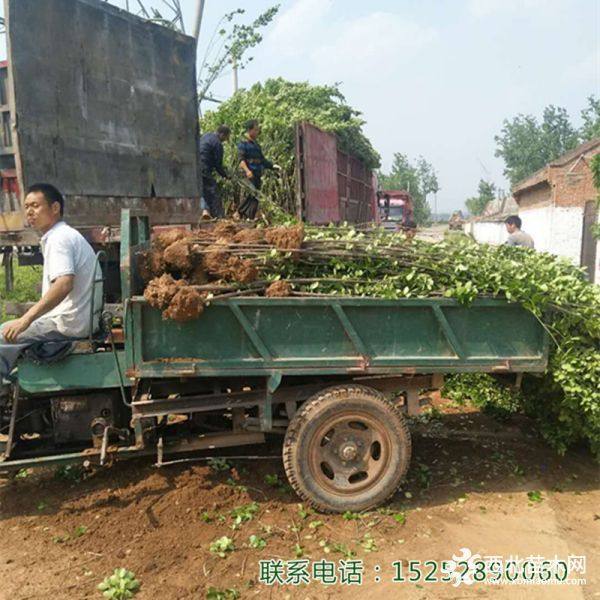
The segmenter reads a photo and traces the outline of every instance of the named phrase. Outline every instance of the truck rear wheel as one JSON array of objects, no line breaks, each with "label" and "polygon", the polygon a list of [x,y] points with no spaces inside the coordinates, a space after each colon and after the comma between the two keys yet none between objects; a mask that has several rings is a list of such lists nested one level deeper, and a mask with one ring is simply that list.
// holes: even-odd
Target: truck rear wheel
[{"label": "truck rear wheel", "polygon": [[362,511],[381,504],[396,491],[408,470],[411,452],[411,438],[403,415],[398,407],[384,397],[379,391],[360,385],[344,385],[328,388],[313,396],[302,405],[288,426],[283,447],[283,462],[290,484],[302,499],[322,512]]}]

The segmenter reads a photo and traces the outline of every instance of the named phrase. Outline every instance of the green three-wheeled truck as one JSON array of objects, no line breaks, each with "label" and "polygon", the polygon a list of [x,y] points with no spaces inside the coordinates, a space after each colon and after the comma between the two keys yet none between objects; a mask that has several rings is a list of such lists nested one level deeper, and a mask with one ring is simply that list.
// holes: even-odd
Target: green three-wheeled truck
[{"label": "green three-wheeled truck", "polygon": [[[22,359],[12,393],[0,400],[1,470],[77,461],[103,464],[111,458],[151,455],[160,465],[179,453],[264,442],[266,434],[283,434],[283,463],[292,488],[306,501],[322,511],[363,510],[381,503],[398,489],[410,464],[411,441],[404,415],[419,413],[419,390],[438,387],[444,373],[479,371],[502,374],[542,371],[547,366],[548,336],[535,316],[517,304],[498,299],[480,299],[465,307],[450,299],[297,298],[238,297],[214,301],[197,320],[185,323],[163,320],[160,312],[145,303],[137,262],[150,244],[150,227],[146,216],[128,209],[122,213],[120,271],[122,295],[122,330],[115,327],[111,317],[102,319],[104,327],[87,341],[74,343],[73,353],[48,365]],[[96,301],[90,319],[103,309]]]}]

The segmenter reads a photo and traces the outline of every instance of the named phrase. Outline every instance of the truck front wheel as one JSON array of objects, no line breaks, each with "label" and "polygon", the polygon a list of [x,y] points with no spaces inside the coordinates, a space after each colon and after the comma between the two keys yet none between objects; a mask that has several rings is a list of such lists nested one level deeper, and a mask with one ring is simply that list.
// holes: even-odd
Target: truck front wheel
[{"label": "truck front wheel", "polygon": [[283,447],[283,462],[290,484],[303,500],[322,512],[362,511],[381,504],[395,492],[404,478],[409,466],[411,451],[411,438],[403,415],[398,407],[388,400],[378,391],[362,385],[342,385],[325,389],[307,400],[296,413],[288,426]]}]

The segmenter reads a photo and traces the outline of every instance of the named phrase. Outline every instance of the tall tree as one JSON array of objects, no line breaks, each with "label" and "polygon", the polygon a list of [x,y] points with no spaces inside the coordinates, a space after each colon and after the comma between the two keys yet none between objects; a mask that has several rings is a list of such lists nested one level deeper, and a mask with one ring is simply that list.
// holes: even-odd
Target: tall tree
[{"label": "tall tree", "polygon": [[566,109],[550,105],[544,109],[542,122],[540,127],[542,147],[545,155],[545,160],[544,164],[553,160],[577,146],[579,142],[578,132],[571,123]]},{"label": "tall tree", "polygon": [[465,203],[469,213],[476,216],[482,214],[485,208],[490,201],[495,199],[496,193],[496,187],[494,184],[483,179],[480,179],[478,187],[478,195],[467,199]]},{"label": "tall tree", "polygon": [[551,105],[544,109],[543,118],[541,124],[534,116],[519,114],[511,120],[504,120],[501,133],[494,138],[497,145],[495,155],[503,158],[505,165],[504,173],[512,185],[523,179],[577,145],[579,140],[577,132],[570,122],[566,110],[562,108]]},{"label": "tall tree", "polygon": [[279,10],[279,5],[275,5],[262,13],[249,24],[239,24],[235,20],[245,13],[245,9],[238,9],[226,14],[220,19],[208,45],[198,76],[198,101],[200,102],[207,97],[209,91],[214,82],[231,67],[242,69],[254,58],[246,55],[248,50],[258,45],[264,39],[259,31],[269,25]]},{"label": "tall tree", "polygon": [[393,159],[392,168],[388,174],[379,173],[379,181],[382,188],[387,189],[403,189],[408,191],[413,199],[415,221],[419,224],[425,224],[430,220],[431,210],[427,200],[427,194],[439,191],[437,175],[431,164],[421,157],[413,164],[405,154],[395,153]]},{"label": "tall tree", "polygon": [[432,165],[426,160],[421,155],[417,161],[417,167],[423,193],[427,196],[431,193],[437,193],[439,190],[439,184],[436,173]]},{"label": "tall tree", "polygon": [[[201,131],[212,131],[222,124],[228,124],[232,130],[232,137],[236,139],[244,134],[244,122],[255,117],[260,121],[263,130],[259,141],[266,157],[283,167],[280,177],[267,177],[264,183],[263,191],[288,212],[296,213],[295,146],[295,128],[298,121],[307,121],[328,132],[336,134],[339,148],[361,159],[371,169],[379,168],[380,158],[363,131],[364,122],[360,113],[348,104],[337,85],[312,85],[306,82],[293,82],[278,78],[258,83],[247,89],[243,89],[212,111],[206,113],[201,120]],[[239,163],[235,144],[228,144],[226,150],[226,161],[235,169]],[[227,195],[233,196],[238,192],[233,183],[227,182]]]},{"label": "tall tree", "polygon": [[583,123],[579,133],[581,138],[585,141],[600,137],[600,100],[593,95],[588,97],[588,106],[581,111],[581,116]]}]

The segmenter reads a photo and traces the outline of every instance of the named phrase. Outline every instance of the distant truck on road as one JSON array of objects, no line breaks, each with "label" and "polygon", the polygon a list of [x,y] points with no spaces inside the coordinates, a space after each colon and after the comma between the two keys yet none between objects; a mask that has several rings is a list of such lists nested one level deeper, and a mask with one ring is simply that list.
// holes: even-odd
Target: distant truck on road
[{"label": "distant truck on road", "polygon": [[449,230],[462,231],[464,223],[464,218],[461,210],[454,212],[448,222],[448,226]]},{"label": "distant truck on road", "polygon": [[395,231],[408,229],[413,227],[414,221],[414,206],[412,197],[408,191],[402,190],[384,189],[377,192],[378,219],[383,227],[389,231]]}]

